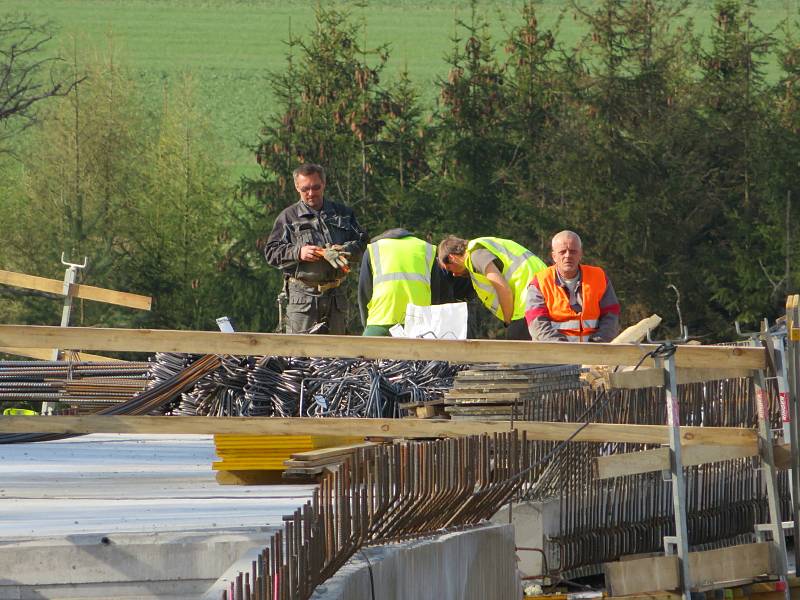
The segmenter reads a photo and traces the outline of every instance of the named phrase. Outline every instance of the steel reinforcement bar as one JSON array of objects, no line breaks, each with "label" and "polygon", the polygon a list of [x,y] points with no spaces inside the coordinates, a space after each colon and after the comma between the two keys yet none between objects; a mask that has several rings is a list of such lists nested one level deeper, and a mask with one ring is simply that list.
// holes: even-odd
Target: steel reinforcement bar
[{"label": "steel reinforcement bar", "polygon": [[284,527],[274,534],[248,572],[240,572],[221,597],[225,600],[304,600],[310,597],[316,586],[328,579],[363,546],[428,535],[454,528],[477,524],[489,518],[521,488],[530,455],[527,438],[508,433],[419,442],[409,441],[362,449],[336,471],[325,476],[309,502],[284,519]]}]

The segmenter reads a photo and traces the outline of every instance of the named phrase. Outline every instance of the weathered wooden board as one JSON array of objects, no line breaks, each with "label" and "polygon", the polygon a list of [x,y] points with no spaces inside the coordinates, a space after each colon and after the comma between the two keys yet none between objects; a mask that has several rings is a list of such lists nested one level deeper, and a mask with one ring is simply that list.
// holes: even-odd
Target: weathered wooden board
[{"label": "weathered wooden board", "polygon": [[[151,297],[136,294],[112,290],[81,284],[73,284],[70,288],[70,295],[77,298],[95,301],[144,310],[150,310],[152,301]],[[8,271],[0,269],[0,284],[50,293],[64,296],[64,281],[51,279]]]},{"label": "weathered wooden board", "polygon": [[[465,422],[440,419],[383,419],[339,418],[325,419],[302,417],[285,418],[263,417],[108,416],[87,415],[83,416],[0,416],[0,433],[78,433],[223,434],[260,435],[310,435],[394,438],[403,437],[447,437],[508,432],[512,427],[511,421],[477,421]],[[574,441],[668,444],[668,426],[593,423],[584,427],[579,423],[514,421],[512,429],[518,432],[524,431],[529,439],[559,441],[571,437],[579,427],[583,427],[574,437]],[[754,444],[756,439],[755,431],[742,428],[708,427],[682,427],[681,432],[681,445],[733,445]]]},{"label": "weathered wooden board", "polygon": [[[51,347],[114,351],[213,353],[219,354],[336,357],[361,357],[377,359],[414,360],[441,360],[459,363],[490,362],[500,361],[510,364],[587,364],[630,365],[637,364],[645,352],[655,349],[653,345],[640,345],[480,340],[444,340],[253,333],[226,333],[206,331],[184,331],[162,330],[0,325],[0,347]],[[757,369],[766,367],[766,354],[763,348],[724,346],[680,346],[674,356],[679,367]]]}]

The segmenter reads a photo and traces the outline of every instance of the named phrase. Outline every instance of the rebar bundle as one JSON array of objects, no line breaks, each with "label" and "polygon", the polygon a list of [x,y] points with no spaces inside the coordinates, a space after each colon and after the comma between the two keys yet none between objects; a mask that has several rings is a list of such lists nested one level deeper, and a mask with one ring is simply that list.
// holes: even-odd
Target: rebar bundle
[{"label": "rebar bundle", "polygon": [[[172,410],[172,414],[224,416],[281,416],[397,417],[399,402],[432,400],[441,397],[450,386],[460,367],[437,361],[404,361],[314,358],[290,358],[266,356],[261,358],[228,356],[223,358],[220,368],[197,383],[193,389],[183,394],[177,407]],[[151,373],[155,381],[175,373],[191,360],[190,356],[158,353]]]},{"label": "rebar bundle", "polygon": [[338,471],[325,477],[309,502],[284,519],[284,527],[271,537],[270,543],[252,563],[250,573],[241,573],[222,595],[223,600],[245,598],[253,600],[304,600],[310,597],[315,587],[332,575],[363,546],[431,534],[454,528],[477,524],[489,518],[520,489],[527,463],[529,441],[510,433],[492,436],[478,436],[427,442],[408,442],[361,449],[355,457],[344,462]]},{"label": "rebar bundle", "polygon": [[104,404],[129,400],[135,393],[145,388],[150,362],[84,362],[62,361],[0,361],[0,404],[21,401],[38,402],[42,401],[63,402],[72,405],[87,404]]},{"label": "rebar bundle", "polygon": [[[191,388],[198,381],[219,367],[220,359],[215,355],[207,355],[194,360],[191,364],[174,375],[154,383],[150,388],[139,393],[131,400],[102,409],[96,414],[103,415],[147,415],[154,411],[162,412],[165,406],[181,393]],[[5,434],[0,436],[0,444],[49,441],[75,437],[76,434]]]}]

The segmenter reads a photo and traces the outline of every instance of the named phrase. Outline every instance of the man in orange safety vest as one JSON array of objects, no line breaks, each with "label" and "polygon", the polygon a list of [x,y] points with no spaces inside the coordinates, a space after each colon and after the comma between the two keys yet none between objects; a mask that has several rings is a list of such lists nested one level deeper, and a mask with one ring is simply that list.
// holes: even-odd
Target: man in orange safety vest
[{"label": "man in orange safety vest", "polygon": [[581,239],[575,232],[564,230],[555,235],[552,240],[552,257],[554,264],[536,274],[528,287],[525,316],[532,340],[539,341],[609,342],[618,334],[620,306],[612,285],[602,268],[580,264],[583,255]]}]

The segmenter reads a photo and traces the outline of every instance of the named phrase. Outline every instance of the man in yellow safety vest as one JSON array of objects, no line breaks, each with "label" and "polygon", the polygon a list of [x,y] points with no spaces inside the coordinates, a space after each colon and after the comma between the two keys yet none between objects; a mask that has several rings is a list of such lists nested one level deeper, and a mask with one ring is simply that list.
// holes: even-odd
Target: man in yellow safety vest
[{"label": "man in yellow safety vest", "polygon": [[396,228],[388,230],[372,239],[362,259],[358,290],[359,307],[365,336],[388,336],[390,328],[396,324],[404,324],[406,308],[409,303],[421,306],[427,306],[445,301],[442,294],[446,287],[446,276],[435,260],[435,247],[431,244],[413,236],[405,229]]},{"label": "man in yellow safety vest", "polygon": [[527,288],[536,273],[546,267],[545,263],[527,249],[514,241],[495,237],[481,237],[469,241],[453,236],[449,236],[438,246],[438,258],[443,267],[455,276],[469,277],[476,294],[483,304],[507,327],[506,338],[517,340],[531,340],[525,319],[525,303]]}]

